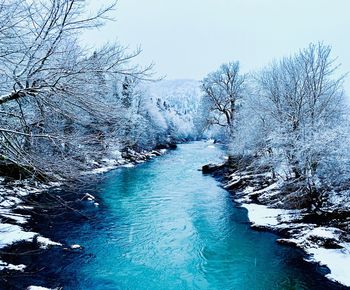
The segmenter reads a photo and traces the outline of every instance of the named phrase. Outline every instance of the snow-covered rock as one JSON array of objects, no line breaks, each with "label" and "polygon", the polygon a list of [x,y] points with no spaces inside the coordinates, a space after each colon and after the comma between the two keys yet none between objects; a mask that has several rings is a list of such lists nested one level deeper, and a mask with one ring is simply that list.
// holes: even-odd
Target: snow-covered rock
[{"label": "snow-covered rock", "polygon": [[82,249],[82,246],[78,244],[74,244],[69,247],[72,249]]},{"label": "snow-covered rock", "polygon": [[37,238],[37,242],[39,243],[41,248],[46,249],[50,247],[57,246],[62,246],[62,244],[57,242],[55,242],[49,239],[50,238],[41,237],[43,236],[38,236]]},{"label": "snow-covered rock", "polygon": [[59,288],[48,288],[40,286],[30,286],[25,290],[59,290]]}]

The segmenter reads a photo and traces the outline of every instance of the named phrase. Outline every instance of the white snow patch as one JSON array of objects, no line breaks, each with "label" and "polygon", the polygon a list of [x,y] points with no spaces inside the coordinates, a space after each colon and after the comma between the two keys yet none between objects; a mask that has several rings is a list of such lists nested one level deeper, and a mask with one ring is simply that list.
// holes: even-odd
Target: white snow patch
[{"label": "white snow patch", "polygon": [[135,166],[134,164],[128,163],[124,165],[121,166],[127,168],[131,168]]},{"label": "white snow patch", "polygon": [[40,286],[30,286],[25,290],[55,290],[59,288],[48,288]]},{"label": "white snow patch", "polygon": [[253,192],[255,194],[259,194],[273,190],[277,189],[277,187],[278,189],[281,183],[279,181],[274,183],[273,183],[270,185],[260,190]]},{"label": "white snow patch", "polygon": [[284,210],[278,209],[268,208],[267,206],[255,204],[245,204],[241,206],[245,208],[248,210],[248,217],[251,222],[256,225],[261,226],[273,226],[278,224],[279,223],[278,218],[278,216],[284,214]]},{"label": "white snow patch", "polygon": [[107,172],[116,168],[117,168],[117,165],[108,165],[110,166],[106,166],[94,169],[91,171],[85,173],[82,175],[93,174],[99,174]]},{"label": "white snow patch", "polygon": [[7,270],[20,271],[25,271],[23,270],[27,267],[25,265],[21,264],[17,265],[9,264],[0,260],[0,270],[9,269]]},{"label": "white snow patch", "polygon": [[83,198],[80,200],[82,200],[86,199],[90,201],[94,201],[95,199],[96,198],[92,195],[88,193],[85,193]]},{"label": "white snow patch", "polygon": [[254,192],[254,187],[250,186],[247,186],[243,191],[244,194],[249,194]]},{"label": "white snow patch", "polygon": [[333,238],[337,239],[339,235],[339,230],[335,228],[317,227],[313,229],[307,234],[310,236],[314,236],[324,238],[329,238],[327,239]]},{"label": "white snow patch", "polygon": [[316,227],[315,225],[305,224],[304,224],[303,228],[301,231],[296,234],[294,234],[292,238],[288,239],[284,239],[285,241],[293,243],[301,246],[301,247],[305,249],[312,248],[318,246],[313,242],[312,242],[315,238],[320,239],[331,239],[338,240],[340,235],[342,231],[336,228],[328,227]]},{"label": "white snow patch", "polygon": [[62,244],[57,242],[55,242],[49,239],[50,238],[44,238],[46,237],[39,236],[37,239],[38,243],[40,243],[41,247],[41,248],[46,249],[52,246],[62,246]]},{"label": "white snow patch", "polygon": [[15,208],[18,209],[31,210],[35,208],[32,206],[28,206],[20,205]]},{"label": "white snow patch", "polygon": [[265,226],[267,227],[272,226],[276,226],[282,222],[286,222],[291,220],[295,218],[295,216],[300,214],[299,211],[281,209],[269,208],[265,205],[253,204],[245,204],[241,205],[248,210],[248,218],[254,225],[259,226]]},{"label": "white snow patch", "polygon": [[27,223],[27,219],[30,217],[24,215],[12,214],[1,214],[2,217],[11,219],[15,221],[19,224],[23,224]]},{"label": "white snow patch", "polygon": [[9,264],[6,266],[5,267],[6,269],[16,271],[22,271],[20,272],[25,271],[23,270],[27,267],[25,265],[21,264],[17,265]]},{"label": "white snow patch", "polygon": [[[13,213],[13,208],[30,209],[33,207],[21,205],[22,201],[21,197],[31,194],[36,194],[41,193],[45,190],[58,184],[51,183],[51,185],[35,184],[36,187],[32,187],[27,181],[16,181],[11,184],[13,188],[10,189],[6,187],[0,187],[0,215],[4,220],[7,218],[16,222],[16,225],[4,222],[0,223],[0,249],[17,242],[24,241],[32,242],[35,236],[37,236],[37,240],[44,249],[50,245],[62,245],[43,237],[38,236],[37,233],[26,231],[19,225],[26,223],[29,216],[25,215],[21,215]],[[21,264],[21,265],[8,264],[4,261],[0,261],[0,270],[7,269],[12,270],[23,271],[26,266]]]},{"label": "white snow patch", "polygon": [[2,248],[10,244],[12,244],[19,241],[31,241],[35,235],[37,233],[31,232],[25,232],[21,227],[17,225],[7,224],[1,224],[0,222],[0,248]]},{"label": "white snow patch", "polygon": [[325,239],[339,240],[342,231],[336,228],[328,227],[315,227],[315,225],[304,225],[302,230],[296,234],[293,238],[287,239],[281,239],[285,241],[293,243],[303,249],[310,257],[307,261],[315,262],[328,267],[332,273],[326,275],[327,278],[347,286],[350,286],[350,243],[340,243],[339,245],[343,247],[342,249],[328,249],[324,248],[314,241],[314,238]]},{"label": "white snow patch", "polygon": [[312,255],[311,259],[323,265],[325,265],[330,269],[331,273],[327,274],[326,277],[347,286],[350,286],[350,243],[342,244],[345,247],[342,249],[335,249],[315,248],[311,248],[306,251]]}]

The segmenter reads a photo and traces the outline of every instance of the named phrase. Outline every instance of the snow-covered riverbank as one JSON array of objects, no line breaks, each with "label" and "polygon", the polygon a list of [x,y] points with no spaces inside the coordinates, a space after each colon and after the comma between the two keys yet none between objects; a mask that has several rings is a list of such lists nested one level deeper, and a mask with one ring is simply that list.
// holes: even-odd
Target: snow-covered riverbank
[{"label": "snow-covered riverbank", "polygon": [[[63,183],[53,182],[45,184],[31,180],[11,180],[0,177],[0,250],[10,247],[19,242],[35,243],[41,249],[46,249],[58,246],[65,246],[73,249],[75,245],[63,245],[59,243],[42,236],[38,233],[30,230],[26,226],[31,217],[30,214],[26,214],[18,213],[22,210],[29,212],[35,207],[40,205],[31,204],[28,199],[32,196],[44,194],[49,190],[53,190],[60,187]],[[83,172],[82,175],[87,175],[103,173],[119,167],[131,167],[144,162],[153,158],[164,154],[168,150],[163,148],[150,151],[138,152],[130,150],[126,154],[122,155],[121,153],[115,154],[98,162],[93,163],[91,171]],[[0,260],[0,271],[25,271],[26,265],[22,264],[16,265]],[[92,200],[97,207],[98,203],[94,201],[94,197],[87,193],[83,199]],[[29,289],[41,289],[40,286],[34,286]]]},{"label": "snow-covered riverbank", "polygon": [[245,203],[241,205],[248,210],[248,217],[254,228],[259,228],[271,230],[278,232],[282,232],[287,238],[278,239],[278,242],[293,245],[304,250],[308,256],[307,261],[315,262],[328,267],[331,272],[325,276],[332,280],[340,283],[346,286],[350,287],[350,243],[344,241],[343,237],[347,235],[347,233],[337,228],[329,226],[319,226],[315,224],[297,223],[303,213],[300,211],[269,208],[268,206],[251,203]]},{"label": "snow-covered riverbank", "polygon": [[[29,215],[19,214],[15,210],[24,209],[30,210],[32,206],[24,205],[27,197],[31,195],[41,194],[50,188],[60,185],[55,183],[47,184],[33,184],[28,181],[23,181],[5,182],[4,177],[0,181],[0,216],[1,220],[0,225],[0,249],[2,249],[17,242],[23,241],[32,242],[36,241],[41,248],[47,248],[51,246],[59,246],[62,244],[54,242],[47,238],[41,236],[37,232],[27,231],[22,227],[29,221],[30,217]],[[0,270],[8,269],[9,270],[16,270],[23,271],[27,265],[13,265],[0,260]]]},{"label": "snow-covered riverbank", "polygon": [[[310,212],[302,209],[285,209],[281,199],[283,182],[280,180],[273,180],[269,173],[254,173],[249,171],[239,170],[232,172],[223,164],[218,166],[212,165],[203,169],[210,173],[214,174],[222,183],[224,188],[232,192],[235,201],[242,207],[248,210],[248,217],[253,228],[261,230],[266,230],[276,232],[282,237],[276,241],[280,243],[295,246],[304,250],[306,254],[305,260],[311,262],[318,263],[323,266],[327,266],[331,272],[325,276],[331,280],[350,287],[350,237],[349,228],[350,222],[349,217],[342,221],[342,227],[337,227],[337,221],[317,223],[317,216],[312,219],[308,219]],[[341,208],[343,212],[350,213],[350,198],[346,199],[340,199],[334,198],[324,210],[329,210],[332,214],[332,210]],[[321,218],[322,213],[319,213]]]}]

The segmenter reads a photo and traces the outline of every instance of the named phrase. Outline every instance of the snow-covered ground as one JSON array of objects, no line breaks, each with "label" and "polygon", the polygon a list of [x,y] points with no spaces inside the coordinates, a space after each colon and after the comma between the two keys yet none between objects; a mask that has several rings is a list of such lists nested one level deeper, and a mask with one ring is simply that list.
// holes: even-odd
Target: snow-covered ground
[{"label": "snow-covered ground", "polygon": [[[23,225],[27,223],[29,216],[27,215],[22,215],[12,212],[16,209],[23,208],[23,198],[31,194],[39,194],[53,186],[57,186],[57,184],[44,185],[40,184],[34,187],[25,181],[20,182],[18,181],[11,184],[1,184],[5,181],[2,178],[0,185],[0,249],[13,244],[17,242],[24,241],[32,242],[35,239],[41,248],[47,248],[51,246],[61,246],[61,243],[54,242],[47,238],[41,236],[37,233],[24,230]],[[26,266],[24,265],[12,265],[0,260],[0,270],[8,269],[9,270],[16,270],[23,271]]]},{"label": "snow-covered ground", "polygon": [[[329,268],[330,272],[326,277],[344,285],[350,287],[350,243],[345,241],[349,239],[349,233],[337,228],[329,226],[320,226],[315,224],[303,223],[302,218],[305,212],[301,210],[290,210],[279,208],[279,202],[274,201],[274,197],[280,194],[280,181],[271,184],[257,190],[248,181],[245,185],[243,189],[235,190],[234,186],[243,180],[251,180],[252,175],[247,175],[245,172],[230,174],[224,185],[225,188],[233,190],[236,196],[236,200],[240,206],[248,210],[248,217],[253,227],[265,229],[283,233],[284,238],[278,239],[278,242],[293,245],[304,250],[308,257],[306,260],[310,262],[318,263]],[[344,203],[344,207],[348,207],[349,200]],[[256,204],[256,197],[259,202],[263,202],[265,204]]]},{"label": "snow-covered ground", "polygon": [[[280,239],[277,241],[295,245],[303,249],[309,255],[309,259],[306,261],[316,262],[329,268],[331,272],[325,276],[328,278],[350,287],[350,243],[346,243],[339,242],[340,238],[340,234],[344,234],[340,229],[329,227],[323,227],[307,224],[295,224],[291,225],[289,222],[293,221],[298,213],[298,211],[270,208],[264,205],[252,204],[242,204],[242,206],[248,210],[248,217],[253,226],[269,228],[274,230],[289,229],[294,231],[290,238],[286,239]],[[340,249],[331,249],[325,248],[320,245],[321,241],[328,241],[330,240],[339,243]],[[300,230],[295,231],[296,227]]]},{"label": "snow-covered ground", "polygon": [[153,150],[149,152],[145,152],[139,153],[135,151],[129,150],[129,156],[126,158],[122,157],[122,154],[118,151],[113,153],[114,154],[102,159],[98,164],[96,161],[90,161],[96,168],[86,172],[83,172],[82,175],[97,174],[101,174],[120,167],[127,167],[129,168],[135,166],[135,165],[146,161],[154,157],[164,154],[168,150],[164,149],[158,150]]},{"label": "snow-covered ground", "polygon": [[248,217],[249,219],[254,225],[259,226],[266,226],[266,227],[279,225],[278,224],[282,221],[281,220],[289,219],[291,214],[295,214],[295,211],[291,211],[282,209],[270,208],[264,205],[254,204],[250,203],[252,204],[243,204],[242,207],[246,208],[248,211]]},{"label": "snow-covered ground", "polygon": [[341,249],[327,249],[319,247],[311,248],[307,249],[306,252],[311,255],[310,259],[323,265],[326,265],[331,271],[331,273],[327,274],[326,277],[333,280],[350,287],[350,243],[344,243],[340,245],[344,247]]},{"label": "snow-covered ground", "polygon": [[58,288],[48,288],[40,286],[30,286],[25,290],[58,290]]},{"label": "snow-covered ground", "polygon": [[[4,248],[18,242],[24,241],[31,242],[36,242],[43,250],[55,246],[62,246],[62,244],[51,240],[42,236],[38,233],[30,231],[26,231],[23,227],[28,221],[30,217],[29,215],[18,214],[13,211],[16,209],[31,209],[32,207],[24,204],[25,198],[33,194],[41,194],[51,188],[60,186],[61,184],[57,183],[41,184],[43,183],[32,184],[25,180],[21,181],[15,181],[10,183],[5,182],[4,178],[0,177],[0,249]],[[136,164],[144,162],[149,159],[166,153],[166,148],[149,152],[144,152],[140,153],[130,150],[127,157],[123,158],[120,152],[115,151],[107,157],[103,159],[98,163],[93,161],[95,169],[88,172],[84,172],[81,174],[97,174],[109,171],[118,167],[132,167]],[[27,266],[22,264],[18,265],[10,264],[0,260],[0,271],[5,270],[24,271]],[[94,196],[87,194],[83,197],[93,202],[95,206],[98,206]],[[41,286],[31,286],[26,289],[34,290],[49,289]],[[70,245],[70,249],[80,249],[81,245]]]}]

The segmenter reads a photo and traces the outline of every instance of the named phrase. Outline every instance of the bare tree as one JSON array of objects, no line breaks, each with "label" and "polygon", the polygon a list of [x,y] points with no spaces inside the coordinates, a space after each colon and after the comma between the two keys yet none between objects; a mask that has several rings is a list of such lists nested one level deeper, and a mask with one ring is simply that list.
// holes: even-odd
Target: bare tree
[{"label": "bare tree", "polygon": [[311,195],[317,196],[317,186],[319,182],[318,169],[321,164],[327,161],[330,155],[337,151],[335,147],[338,143],[334,134],[338,125],[342,120],[342,109],[344,105],[344,97],[342,89],[343,76],[337,77],[336,72],[338,66],[330,56],[331,48],[321,43],[309,46],[295,55],[274,63],[261,73],[257,79],[257,87],[256,110],[267,123],[264,125],[270,127],[268,138],[270,138],[269,150],[274,153],[269,155],[280,160],[276,164],[287,163],[291,171],[291,177],[300,181]]},{"label": "bare tree", "polygon": [[[80,140],[77,127],[84,127],[92,119],[107,123],[113,120],[108,115],[118,109],[111,110],[107,100],[109,80],[124,75],[140,79],[149,79],[151,66],[143,68],[129,63],[141,52],[140,48],[131,53],[118,44],[106,45],[92,54],[79,46],[77,39],[82,30],[98,27],[108,18],[108,14],[115,6],[115,2],[102,8],[93,15],[85,15],[85,1],[77,0],[50,0],[38,1],[12,0],[0,2],[0,11],[1,18],[0,29],[0,77],[1,81],[0,90],[1,121],[0,126],[0,153],[3,160],[15,163],[27,170],[34,171],[44,176],[49,172],[58,172],[59,166],[49,164],[42,154],[36,155],[43,144],[47,147],[54,147],[56,153],[60,153],[62,162],[68,158],[68,144]],[[61,166],[62,171],[71,171],[65,166]]]},{"label": "bare tree", "polygon": [[239,62],[229,62],[231,63],[224,64],[216,71],[208,75],[202,82],[202,89],[204,93],[204,98],[208,105],[210,114],[209,119],[209,123],[212,125],[216,125],[224,127],[228,129],[229,138],[233,138],[235,128],[234,124],[237,112],[238,102],[243,98],[245,77],[239,74]]}]

